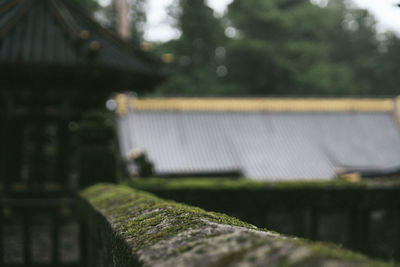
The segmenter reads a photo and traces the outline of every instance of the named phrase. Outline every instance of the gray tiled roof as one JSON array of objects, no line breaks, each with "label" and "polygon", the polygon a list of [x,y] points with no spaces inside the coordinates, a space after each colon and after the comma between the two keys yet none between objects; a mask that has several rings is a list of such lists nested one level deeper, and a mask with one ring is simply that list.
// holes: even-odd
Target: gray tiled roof
[{"label": "gray tiled roof", "polygon": [[154,163],[157,174],[191,174],[227,172],[238,170],[246,177],[259,180],[308,179],[317,178],[328,179],[334,177],[337,168],[358,169],[390,169],[400,165],[400,132],[390,112],[256,112],[168,111],[130,111],[125,115],[117,118],[117,122],[122,156],[136,148],[143,149]]}]

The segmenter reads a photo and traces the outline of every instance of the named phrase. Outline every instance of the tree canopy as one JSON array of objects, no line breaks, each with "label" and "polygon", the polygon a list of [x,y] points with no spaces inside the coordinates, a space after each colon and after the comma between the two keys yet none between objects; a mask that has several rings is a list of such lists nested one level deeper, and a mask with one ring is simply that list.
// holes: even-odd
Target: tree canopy
[{"label": "tree canopy", "polygon": [[[398,93],[397,87],[396,64],[400,56],[400,40],[392,33],[377,33],[375,19],[365,10],[358,9],[348,5],[348,0],[326,1],[327,5],[321,6],[324,1],[295,0],[233,0],[223,16],[216,16],[205,0],[175,0],[170,8],[171,14],[180,33],[179,38],[162,43],[154,44],[156,53],[161,56],[167,53],[173,61],[165,66],[166,70],[170,75],[169,80],[156,89],[152,94],[167,96],[178,96],[182,95],[203,96],[226,95],[232,96],[273,95],[299,95],[303,96],[326,95],[394,95]],[[133,33],[139,43],[143,41],[144,25],[146,19],[145,6],[146,0],[134,0],[133,5]],[[93,7],[94,0],[85,0],[85,5]]]}]

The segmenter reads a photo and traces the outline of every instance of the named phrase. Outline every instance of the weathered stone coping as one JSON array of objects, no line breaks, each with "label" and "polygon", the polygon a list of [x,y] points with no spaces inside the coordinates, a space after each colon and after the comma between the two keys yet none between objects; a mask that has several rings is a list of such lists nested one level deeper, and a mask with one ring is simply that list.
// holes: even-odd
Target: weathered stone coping
[{"label": "weathered stone coping", "polygon": [[273,232],[261,229],[226,215],[211,212],[207,212],[202,209],[160,199],[151,194],[133,189],[127,186],[107,184],[98,184],[80,192],[83,214],[89,223],[90,239],[94,239],[94,245],[104,247],[98,250],[98,255],[90,255],[92,264],[99,264],[100,258],[103,266],[265,266],[391,266],[393,265],[369,259],[362,255],[345,250],[329,244],[317,243],[295,238],[289,238]]}]

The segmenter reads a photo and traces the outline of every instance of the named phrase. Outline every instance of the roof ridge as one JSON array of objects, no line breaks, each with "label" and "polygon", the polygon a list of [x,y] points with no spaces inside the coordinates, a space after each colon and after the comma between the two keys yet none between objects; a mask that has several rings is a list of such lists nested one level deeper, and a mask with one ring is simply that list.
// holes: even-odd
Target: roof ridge
[{"label": "roof ridge", "polygon": [[61,13],[61,8],[58,3],[61,1],[47,0],[47,2],[50,8],[50,10],[57,19],[57,20],[61,25],[73,42],[77,41],[79,37],[79,33],[78,33],[76,28],[74,28],[73,24],[69,18],[67,18],[68,15],[62,12]]},{"label": "roof ridge", "polygon": [[131,49],[138,49],[138,47],[136,47],[132,44],[131,43],[126,41],[121,38],[115,33],[102,26],[98,23],[90,16],[84,12],[83,11],[82,9],[78,8],[72,4],[71,3],[71,2],[61,0],[60,2],[64,2],[62,3],[66,5],[70,8],[75,10],[73,11],[78,15],[88,23],[89,23],[97,29],[101,31],[113,40],[119,44],[122,44],[127,47]]},{"label": "roof ridge", "polygon": [[[0,8],[4,8],[0,15],[0,68],[7,71],[1,71],[3,81],[15,82],[17,75],[7,75],[10,71],[7,66],[12,65],[16,67],[38,67],[46,69],[50,69],[53,65],[81,75],[82,71],[90,75],[90,79],[109,81],[115,88],[138,87],[141,91],[151,87],[163,78],[159,63],[148,54],[128,44],[113,35],[77,6],[69,0],[0,0]],[[99,72],[108,74],[110,79],[94,75],[92,66]],[[35,69],[32,73],[24,73],[23,75],[31,76],[36,75],[36,70],[40,75],[47,76],[48,74]],[[60,70],[53,69],[56,74]]]},{"label": "roof ridge", "polygon": [[20,0],[11,0],[7,2],[0,3],[0,13],[5,12],[10,8],[16,5]]},{"label": "roof ridge", "polygon": [[[16,10],[14,15],[9,18],[9,20],[5,22],[3,27],[1,28],[0,29],[0,38],[3,38],[17,23],[21,18],[21,17],[25,15],[29,8],[32,4],[32,0],[17,0],[14,7]],[[5,11],[6,11],[10,8],[5,7]]]},{"label": "roof ridge", "polygon": [[147,60],[155,61],[157,59],[142,51],[139,46],[134,45],[133,43],[123,39],[119,35],[103,26],[95,21],[94,19],[81,9],[76,7],[71,1],[59,0],[64,4],[70,8],[74,10],[75,14],[79,16],[92,26],[98,30],[106,36],[112,41],[118,45],[119,45],[130,50],[137,56],[138,56]]}]

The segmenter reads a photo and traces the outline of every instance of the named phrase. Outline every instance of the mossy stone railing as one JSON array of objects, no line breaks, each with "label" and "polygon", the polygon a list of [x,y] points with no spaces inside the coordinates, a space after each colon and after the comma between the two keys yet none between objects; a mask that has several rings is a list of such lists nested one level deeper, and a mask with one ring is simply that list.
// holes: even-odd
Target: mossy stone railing
[{"label": "mossy stone railing", "polygon": [[174,202],[162,200],[151,194],[133,189],[127,186],[107,184],[98,184],[80,192],[81,212],[88,225],[89,254],[87,266],[191,266],[334,266],[392,266],[383,262],[372,260],[362,255],[327,244],[317,243],[283,236],[276,233],[261,229],[226,215],[205,211],[199,208],[188,206]]},{"label": "mossy stone railing", "polygon": [[245,179],[175,178],[177,179],[149,178],[147,179],[135,179],[128,183],[135,188],[152,193],[162,198],[200,207],[204,209],[227,214],[260,227],[265,227],[282,233],[314,240],[321,240],[340,244],[347,248],[358,251],[370,256],[400,262],[400,186],[400,180],[395,178],[390,179],[380,178],[355,182],[350,182],[340,179],[329,181],[318,181],[257,182]]}]

